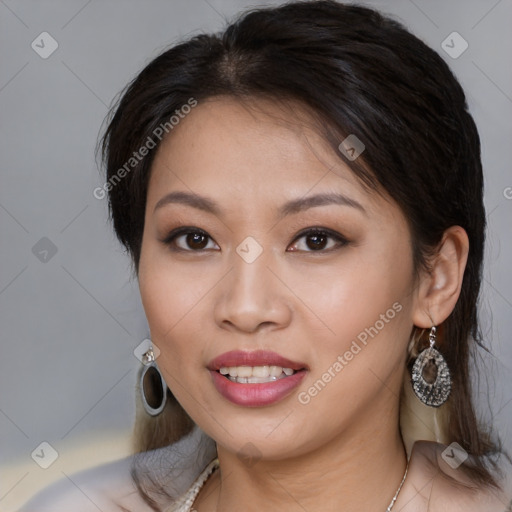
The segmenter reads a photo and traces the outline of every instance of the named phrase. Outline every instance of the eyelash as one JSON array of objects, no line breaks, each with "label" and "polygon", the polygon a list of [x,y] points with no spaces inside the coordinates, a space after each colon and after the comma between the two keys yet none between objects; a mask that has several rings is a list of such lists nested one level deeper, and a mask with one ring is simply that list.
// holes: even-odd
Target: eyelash
[{"label": "eyelash", "polygon": [[[329,229],[317,227],[319,228],[308,228],[297,234],[292,243],[292,244],[296,244],[301,238],[305,238],[313,236],[327,237],[336,241],[336,246],[327,249],[311,250],[310,251],[297,249],[289,252],[297,252],[322,253],[331,252],[348,244],[350,242],[344,237],[338,233]],[[175,245],[175,241],[181,236],[192,234],[200,235],[209,239],[210,242],[214,240],[204,231],[198,228],[189,226],[174,229],[161,241],[175,252],[194,252],[199,253],[210,249],[184,249]]]}]

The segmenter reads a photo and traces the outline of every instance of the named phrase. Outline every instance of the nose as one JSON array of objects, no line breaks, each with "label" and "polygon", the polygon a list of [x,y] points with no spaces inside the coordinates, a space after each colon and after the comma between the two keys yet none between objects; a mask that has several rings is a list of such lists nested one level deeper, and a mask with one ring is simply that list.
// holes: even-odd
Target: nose
[{"label": "nose", "polygon": [[247,263],[237,255],[233,255],[235,259],[233,268],[222,282],[222,286],[218,287],[214,314],[216,323],[222,328],[233,331],[247,333],[255,333],[261,330],[272,330],[286,327],[290,323],[292,316],[291,301],[287,294],[287,289],[268,268],[266,259],[262,257],[251,263]]}]

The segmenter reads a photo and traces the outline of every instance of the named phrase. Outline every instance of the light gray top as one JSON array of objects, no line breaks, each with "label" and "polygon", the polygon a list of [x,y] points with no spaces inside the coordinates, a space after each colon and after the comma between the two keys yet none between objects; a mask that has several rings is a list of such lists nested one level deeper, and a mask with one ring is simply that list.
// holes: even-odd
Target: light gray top
[{"label": "light gray top", "polygon": [[[25,504],[18,512],[96,512],[121,512],[122,506],[133,512],[154,512],[138,493],[130,473],[132,464],[136,461],[143,475],[146,468],[158,485],[164,485],[166,490],[176,498],[194,490],[194,483],[200,480],[206,469],[216,456],[216,450],[213,441],[196,426],[191,433],[173,445],[123,459],[79,472],[56,482],[38,493]],[[164,509],[170,500],[162,501],[165,497],[150,495]],[[183,461],[190,461],[185,467]]]}]

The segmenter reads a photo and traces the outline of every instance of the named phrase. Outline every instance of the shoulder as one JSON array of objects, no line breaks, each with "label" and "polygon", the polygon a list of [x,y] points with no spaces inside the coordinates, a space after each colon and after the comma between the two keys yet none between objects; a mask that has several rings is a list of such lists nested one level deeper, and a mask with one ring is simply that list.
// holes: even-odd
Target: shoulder
[{"label": "shoulder", "polygon": [[131,478],[130,471],[133,456],[123,459],[64,477],[37,494],[18,511],[21,512],[68,512],[72,510],[76,512],[118,512],[124,510],[123,507],[133,510],[144,512],[152,510],[141,498]]},{"label": "shoulder", "polygon": [[501,489],[496,489],[475,483],[465,469],[475,461],[464,451],[453,444],[448,446],[430,441],[419,441],[414,444],[409,463],[409,474],[401,497],[404,503],[408,503],[402,510],[409,512],[434,512],[438,511],[449,512],[506,512],[511,510],[510,505],[512,498],[512,471],[510,465],[503,464],[504,478],[500,480]]},{"label": "shoulder", "polygon": [[62,478],[30,499],[18,512],[99,512],[134,512],[150,512],[154,510],[142,498],[132,478],[132,470],[136,465],[138,473],[150,477],[157,486],[157,496],[151,496],[156,502],[161,497],[160,490],[168,491],[172,496],[179,496],[187,490],[204,467],[216,454],[215,444],[196,426],[192,432],[172,445],[130,456],[123,459],[82,471]]}]

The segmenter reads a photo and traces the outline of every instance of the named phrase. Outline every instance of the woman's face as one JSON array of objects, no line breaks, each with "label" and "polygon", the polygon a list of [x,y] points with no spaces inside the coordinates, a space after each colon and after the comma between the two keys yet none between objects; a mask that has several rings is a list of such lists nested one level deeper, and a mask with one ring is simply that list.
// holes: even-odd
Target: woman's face
[{"label": "woman's face", "polygon": [[254,102],[250,108],[225,97],[200,103],[173,130],[157,152],[149,185],[139,272],[140,289],[152,339],[161,352],[157,362],[170,389],[194,421],[222,447],[235,453],[251,442],[259,456],[275,459],[307,453],[338,439],[372,435],[398,418],[398,400],[415,302],[411,240],[406,220],[394,201],[364,189],[338,155],[316,134],[305,116],[269,102]]}]

